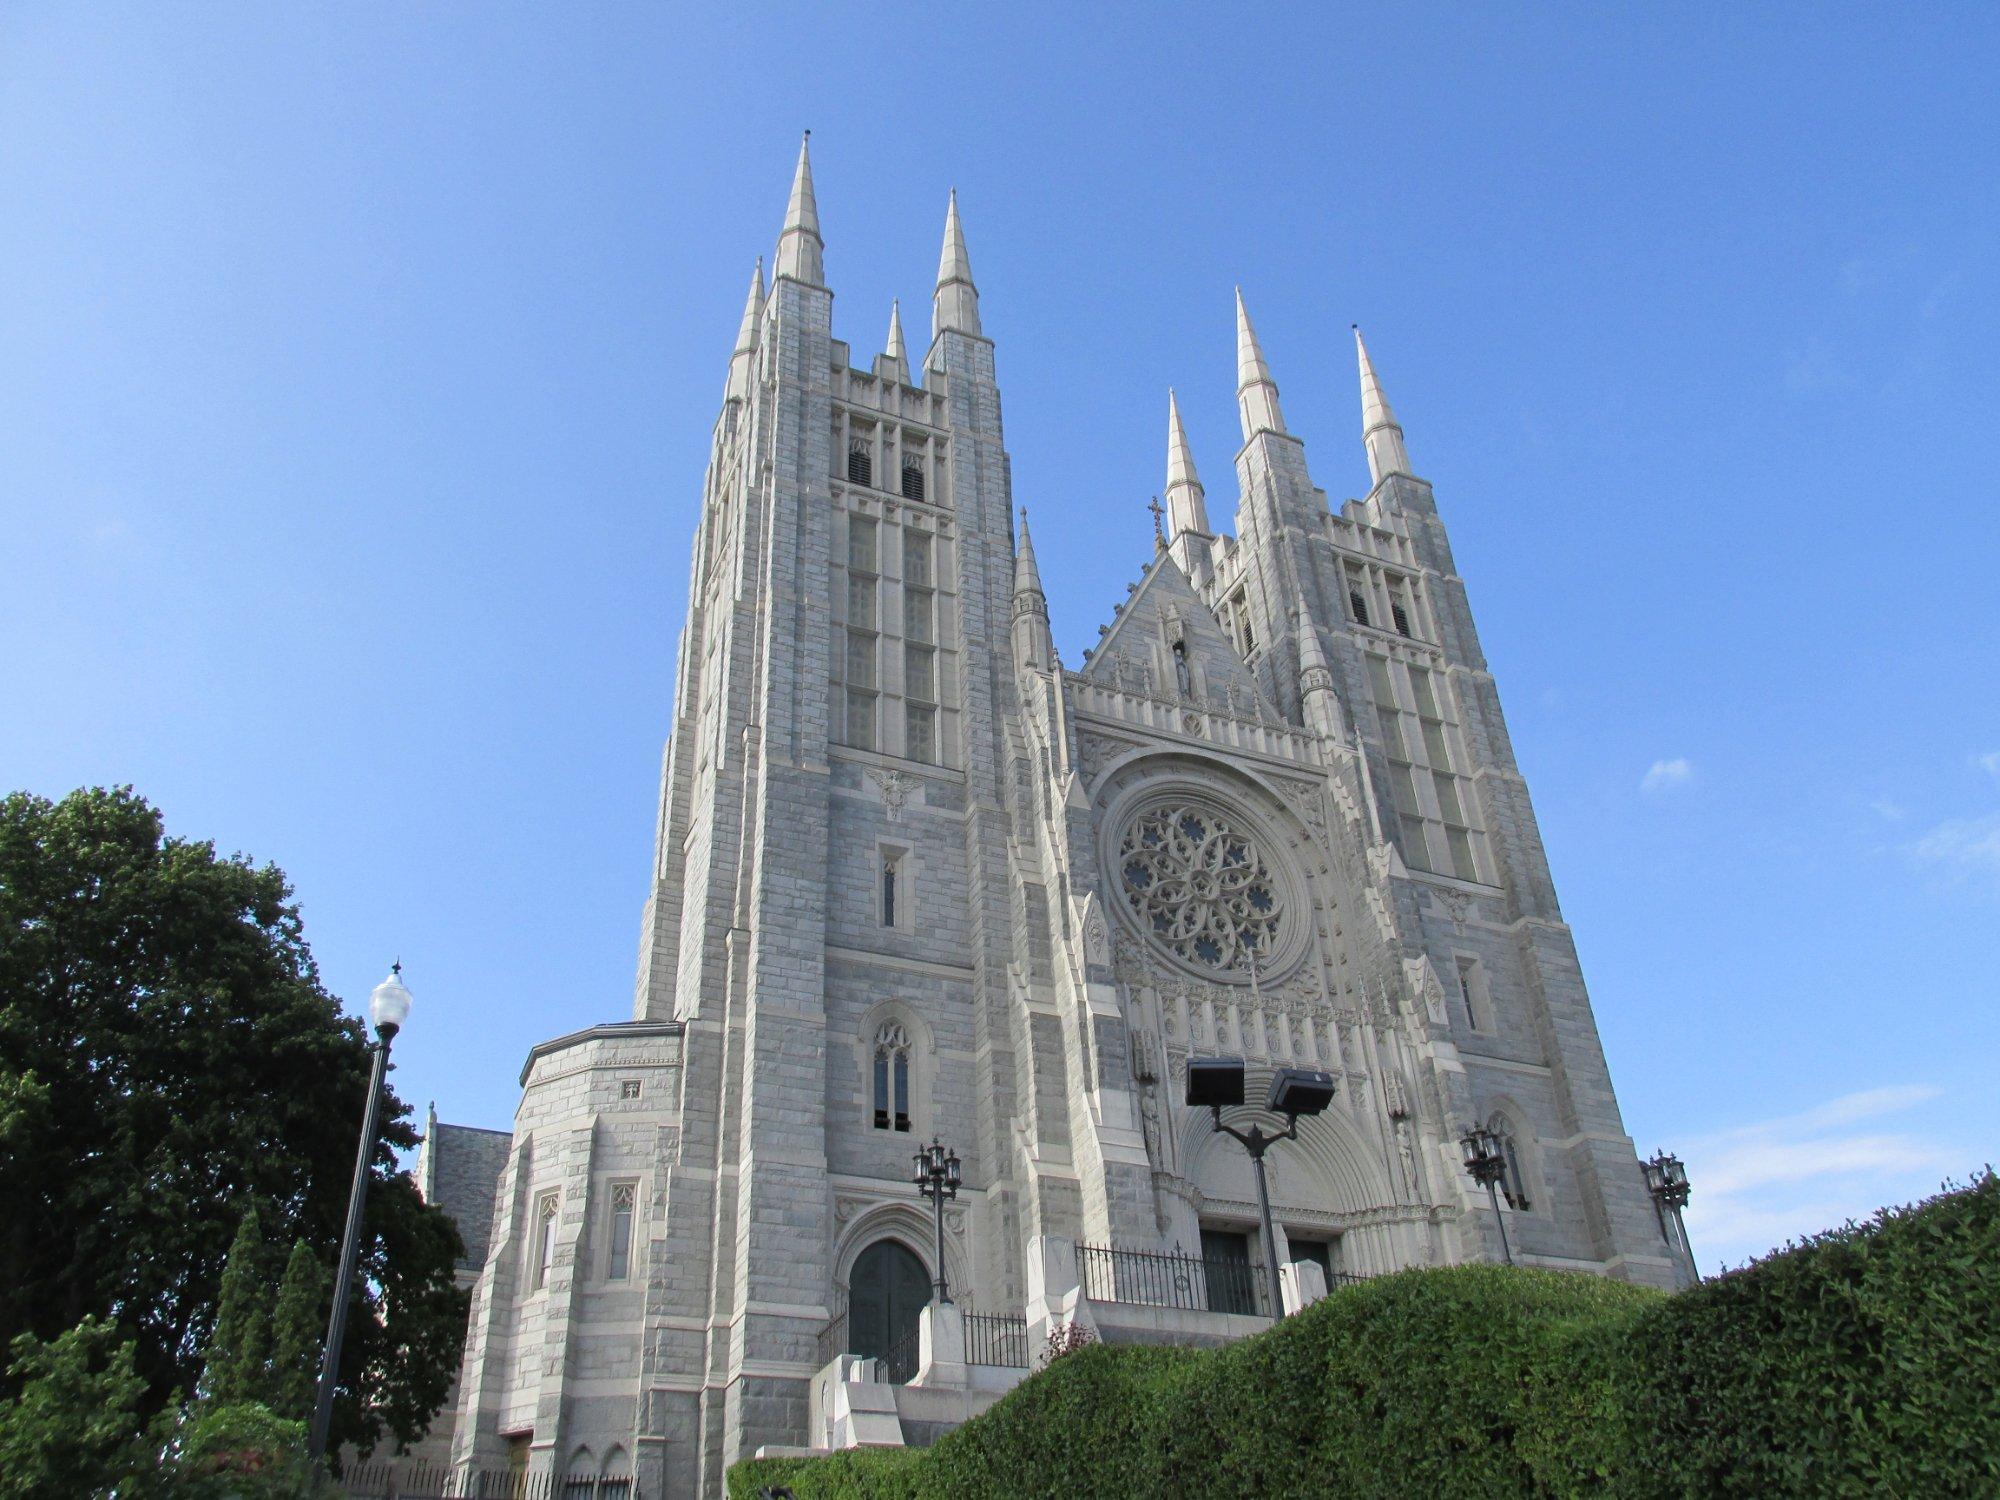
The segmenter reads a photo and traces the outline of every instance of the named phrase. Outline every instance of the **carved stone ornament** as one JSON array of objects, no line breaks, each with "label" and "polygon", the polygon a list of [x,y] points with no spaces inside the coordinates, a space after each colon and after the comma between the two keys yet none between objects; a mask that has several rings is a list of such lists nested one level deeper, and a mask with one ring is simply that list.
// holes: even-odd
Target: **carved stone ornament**
[{"label": "carved stone ornament", "polygon": [[910,780],[900,771],[871,768],[868,774],[880,791],[889,820],[893,822],[898,819],[910,791]]}]

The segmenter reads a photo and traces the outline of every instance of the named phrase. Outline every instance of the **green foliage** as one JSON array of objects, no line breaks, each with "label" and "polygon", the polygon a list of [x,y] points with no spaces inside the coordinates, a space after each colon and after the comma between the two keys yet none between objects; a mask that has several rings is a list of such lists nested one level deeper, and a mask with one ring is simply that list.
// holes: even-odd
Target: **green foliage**
[{"label": "green foliage", "polygon": [[[132,1334],[144,1415],[164,1410],[194,1387],[216,1314],[225,1258],[245,1203],[256,1202],[280,1242],[303,1237],[327,1265],[335,1261],[371,1065],[364,1031],[321,986],[284,873],[165,833],[159,813],[128,789],[78,791],[55,803],[21,793],[0,799],[0,1205],[0,1345],[25,1332],[50,1341],[88,1317],[115,1317]],[[406,1104],[386,1096],[335,1414],[335,1441],[413,1440],[423,1432],[455,1373],[467,1312],[452,1277],[459,1241],[447,1217],[422,1203],[394,1153],[415,1144]]]},{"label": "green foliage", "polygon": [[172,1466],[173,1500],[299,1500],[338,1493],[324,1471],[305,1457],[306,1423],[282,1418],[260,1404],[242,1403],[205,1407],[181,1436]]},{"label": "green foliage", "polygon": [[265,1295],[269,1285],[264,1241],[255,1205],[245,1211],[226,1260],[203,1372],[202,1391],[209,1401],[225,1404],[260,1399],[267,1385],[267,1355],[271,1318]]},{"label": "green foliage", "polygon": [[1638,1372],[1630,1404],[1635,1443],[1634,1493],[2000,1494],[2000,1401],[1993,1384],[2000,1367],[2000,1179],[1989,1169],[1968,1188],[1825,1234],[1684,1294],[1638,1324],[1631,1344]]},{"label": "green foliage", "polygon": [[273,1411],[284,1417],[302,1421],[310,1417],[327,1313],[329,1274],[305,1240],[295,1242],[280,1284],[276,1306],[272,1314],[271,1355],[267,1401]]},{"label": "green foliage", "polygon": [[790,1487],[804,1500],[909,1500],[939,1491],[917,1486],[925,1451],[908,1449],[856,1449],[838,1452],[822,1458],[777,1458],[742,1462],[732,1467],[727,1475],[729,1500],[758,1500],[759,1490],[765,1487]]},{"label": "green foliage", "polygon": [[158,1468],[157,1449],[149,1444],[140,1408],[146,1384],[135,1370],[133,1343],[110,1324],[88,1319],[48,1344],[27,1333],[16,1337],[11,1346],[10,1383],[16,1394],[0,1404],[0,1500],[60,1495],[99,1496],[118,1486],[121,1494],[140,1494]]},{"label": "green foliage", "polygon": [[2000,1181],[1989,1172],[1967,1189],[1827,1235],[1672,1298],[1598,1277],[1489,1266],[1408,1272],[1344,1288],[1264,1334],[1212,1352],[1129,1347],[1085,1348],[1055,1361],[985,1413],[919,1454],[858,1452],[822,1459],[746,1462],[730,1470],[731,1496],[747,1500],[763,1485],[786,1484],[803,1500],[837,1496],[924,1500],[1064,1494],[1303,1497],[1436,1495],[1689,1497],[1725,1494],[2000,1494],[2000,1410],[1991,1375],[2000,1365]]}]

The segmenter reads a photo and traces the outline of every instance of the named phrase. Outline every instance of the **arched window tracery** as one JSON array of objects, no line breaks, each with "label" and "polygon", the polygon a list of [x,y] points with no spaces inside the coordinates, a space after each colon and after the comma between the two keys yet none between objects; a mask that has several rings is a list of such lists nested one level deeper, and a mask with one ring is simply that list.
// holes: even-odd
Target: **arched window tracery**
[{"label": "arched window tracery", "polygon": [[883,1022],[876,1033],[873,1056],[872,1120],[875,1129],[908,1133],[911,1129],[910,1093],[911,1047],[907,1030],[899,1020]]}]

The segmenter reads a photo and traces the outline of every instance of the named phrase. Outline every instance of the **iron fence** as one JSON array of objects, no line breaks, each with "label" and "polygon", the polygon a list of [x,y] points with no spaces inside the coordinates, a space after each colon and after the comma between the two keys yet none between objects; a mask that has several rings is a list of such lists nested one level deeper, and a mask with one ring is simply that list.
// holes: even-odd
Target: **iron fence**
[{"label": "iron fence", "polygon": [[908,1383],[917,1372],[920,1354],[920,1326],[912,1326],[906,1334],[897,1340],[880,1356],[886,1382],[899,1385]]},{"label": "iron fence", "polygon": [[505,1470],[455,1472],[450,1465],[400,1460],[378,1460],[353,1466],[339,1477],[339,1490],[350,1500],[643,1500],[633,1480],[628,1477],[561,1477],[545,1474],[536,1476]]},{"label": "iron fence", "polygon": [[1025,1369],[1029,1366],[1026,1318],[1016,1316],[967,1314],[964,1318],[968,1364]]},{"label": "iron fence", "polygon": [[1080,1246],[1077,1251],[1082,1289],[1088,1299],[1191,1310],[1269,1316],[1263,1279],[1247,1260],[1209,1259],[1194,1255]]}]

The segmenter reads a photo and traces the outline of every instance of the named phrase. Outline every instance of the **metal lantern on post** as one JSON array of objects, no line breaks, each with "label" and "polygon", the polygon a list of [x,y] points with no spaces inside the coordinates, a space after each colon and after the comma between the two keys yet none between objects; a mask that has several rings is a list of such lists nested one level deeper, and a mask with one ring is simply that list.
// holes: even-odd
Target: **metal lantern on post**
[{"label": "metal lantern on post", "polygon": [[1641,1163],[1648,1191],[1654,1202],[1663,1238],[1667,1238],[1665,1215],[1671,1211],[1680,1248],[1687,1256],[1690,1270],[1698,1283],[1701,1279],[1685,1229],[1683,1211],[1692,1193],[1683,1163],[1673,1155],[1663,1151]]},{"label": "metal lantern on post", "polygon": [[1502,1143],[1495,1132],[1476,1125],[1461,1138],[1464,1163],[1474,1180],[1486,1188],[1499,1231],[1505,1264],[1513,1265],[1513,1259],[1499,1202],[1498,1187],[1507,1169]]},{"label": "metal lantern on post", "polygon": [[913,1179],[921,1194],[933,1201],[935,1214],[936,1258],[935,1303],[950,1304],[945,1267],[944,1202],[954,1199],[961,1184],[961,1163],[955,1152],[949,1152],[935,1136],[931,1144],[915,1151]]},{"label": "metal lantern on post", "polygon": [[413,998],[401,979],[400,960],[370,995],[370,1015],[379,1041],[368,1049],[373,1053],[368,1092],[318,1382],[308,1445],[311,1458],[323,1457],[329,1439],[333,1401],[350,1297],[354,1279],[372,1155],[376,1144],[381,1098],[391,1044],[407,1019]]}]

